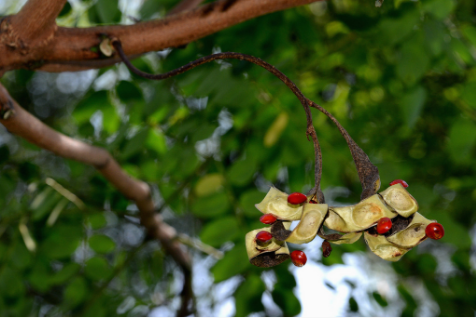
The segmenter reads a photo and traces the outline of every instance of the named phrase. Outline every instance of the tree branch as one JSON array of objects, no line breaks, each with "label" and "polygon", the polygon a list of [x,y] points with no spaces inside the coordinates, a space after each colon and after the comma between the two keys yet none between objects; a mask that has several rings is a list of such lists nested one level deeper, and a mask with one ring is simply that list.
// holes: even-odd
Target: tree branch
[{"label": "tree branch", "polygon": [[[83,69],[77,62],[103,59],[107,60],[99,52],[98,47],[104,35],[120,38],[124,46],[124,50],[127,55],[133,55],[175,47],[181,46],[231,26],[262,15],[318,1],[314,0],[221,0],[190,11],[167,17],[161,20],[143,22],[132,25],[121,25],[103,26],[88,28],[58,28],[53,39],[41,49],[29,51],[24,54],[18,54],[6,45],[0,45],[0,71],[21,68],[39,69],[45,71],[63,71]],[[109,59],[110,65],[114,64],[117,60]],[[2,30],[6,25],[7,21],[3,21]]]},{"label": "tree branch", "polygon": [[[9,131],[44,149],[48,150],[59,156],[92,165],[125,196],[134,201],[140,212],[141,224],[146,228],[148,235],[160,241],[164,249],[179,265],[183,271],[185,279],[191,277],[191,257],[176,239],[177,234],[174,228],[163,222],[161,216],[154,212],[155,207],[150,194],[150,188],[145,182],[132,178],[122,169],[114,158],[105,150],[68,137],[51,129],[18,105],[10,96],[4,87],[0,85],[0,115],[8,108],[9,116],[3,116],[0,121]],[[188,303],[189,299],[181,298]]]},{"label": "tree branch", "polygon": [[199,6],[204,0],[183,0],[173,8],[167,13],[168,16],[176,14],[183,12],[189,11]]},{"label": "tree branch", "polygon": [[55,21],[56,18],[64,6],[67,0],[29,0],[22,8],[18,14],[10,17],[9,22],[9,26],[15,41],[23,50],[26,47],[33,47],[44,42],[52,39],[57,27]]}]

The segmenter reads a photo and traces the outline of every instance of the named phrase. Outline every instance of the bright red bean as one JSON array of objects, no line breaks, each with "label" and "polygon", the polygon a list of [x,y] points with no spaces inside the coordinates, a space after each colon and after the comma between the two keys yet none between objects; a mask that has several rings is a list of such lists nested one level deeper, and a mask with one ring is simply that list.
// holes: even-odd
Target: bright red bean
[{"label": "bright red bean", "polygon": [[384,217],[379,220],[377,224],[377,231],[379,234],[383,234],[387,232],[391,229],[392,225],[392,222],[390,218],[386,217]]},{"label": "bright red bean", "polygon": [[266,231],[259,231],[256,236],[256,240],[260,243],[266,243],[270,241],[273,237],[272,234]]},{"label": "bright red bean", "polygon": [[298,250],[294,250],[290,255],[292,261],[295,266],[300,267],[304,266],[306,264],[307,260],[307,258],[304,252]]},{"label": "bright red bean", "polygon": [[277,219],[274,215],[270,214],[265,214],[260,217],[260,221],[265,224],[273,224]]},{"label": "bright red bean", "polygon": [[295,205],[303,203],[307,201],[307,197],[304,194],[296,192],[291,194],[290,194],[287,199],[287,200],[290,204],[294,204]]},{"label": "bright red bean", "polygon": [[442,225],[438,223],[434,222],[427,225],[425,232],[428,237],[432,239],[437,240],[441,239],[444,235],[444,229]]},{"label": "bright red bean", "polygon": [[398,179],[393,181],[390,184],[390,186],[392,186],[399,183],[402,184],[403,187],[406,188],[408,187],[407,181],[406,183],[404,180]]}]

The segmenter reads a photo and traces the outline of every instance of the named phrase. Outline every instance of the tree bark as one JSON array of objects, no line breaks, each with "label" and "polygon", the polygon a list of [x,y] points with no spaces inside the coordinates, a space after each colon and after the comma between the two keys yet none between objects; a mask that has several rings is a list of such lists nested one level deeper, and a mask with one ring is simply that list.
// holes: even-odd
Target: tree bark
[{"label": "tree bark", "polygon": [[[53,72],[85,70],[96,67],[87,62],[96,61],[107,61],[97,66],[102,67],[116,63],[120,59],[114,58],[107,59],[99,52],[98,47],[104,36],[119,38],[123,44],[124,50],[127,55],[136,55],[167,48],[181,46],[247,20],[273,12],[311,3],[319,0],[222,0],[179,14],[170,16],[160,20],[143,22],[132,25],[117,25],[86,28],[66,28],[58,27],[52,38],[42,46],[36,47],[31,47],[25,42],[26,49],[20,51],[19,46],[11,46],[7,44],[9,37],[5,30],[16,33],[15,16],[8,17],[2,21],[0,31],[0,55],[0,72],[20,68],[27,68]],[[25,10],[22,19],[29,19],[25,15],[32,10]],[[42,0],[30,0],[32,6]]]}]

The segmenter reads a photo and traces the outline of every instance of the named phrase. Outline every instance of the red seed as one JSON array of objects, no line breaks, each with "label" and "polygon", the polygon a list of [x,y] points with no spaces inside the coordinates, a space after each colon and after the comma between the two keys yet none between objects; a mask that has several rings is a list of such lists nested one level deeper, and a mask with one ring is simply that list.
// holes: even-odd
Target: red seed
[{"label": "red seed", "polygon": [[291,194],[290,194],[287,199],[290,204],[294,204],[295,205],[300,204],[307,201],[307,197],[304,194],[296,192]]},{"label": "red seed", "polygon": [[290,255],[292,261],[295,266],[300,267],[304,266],[306,264],[307,260],[307,258],[304,252],[298,250],[294,250]]},{"label": "red seed", "polygon": [[332,249],[331,244],[326,240],[324,240],[322,244],[322,247],[323,257],[328,258],[326,257],[330,256]]},{"label": "red seed", "polygon": [[390,218],[386,217],[379,219],[377,226],[377,231],[379,234],[383,234],[387,232],[391,229],[392,225],[392,222]]},{"label": "red seed", "polygon": [[256,240],[260,243],[266,243],[270,241],[273,237],[272,234],[266,231],[259,231],[256,236]]},{"label": "red seed", "polygon": [[405,188],[409,187],[408,186],[407,182],[403,181],[405,180],[398,179],[393,181],[390,184],[390,186],[392,186],[399,183]]},{"label": "red seed", "polygon": [[260,217],[260,221],[265,224],[273,224],[277,219],[274,215],[270,214],[265,214]]},{"label": "red seed", "polygon": [[311,199],[309,202],[309,203],[313,204],[317,204],[319,203],[315,200]]},{"label": "red seed", "polygon": [[425,232],[428,237],[435,240],[441,239],[444,235],[444,229],[442,225],[438,223],[434,222],[427,225]]}]

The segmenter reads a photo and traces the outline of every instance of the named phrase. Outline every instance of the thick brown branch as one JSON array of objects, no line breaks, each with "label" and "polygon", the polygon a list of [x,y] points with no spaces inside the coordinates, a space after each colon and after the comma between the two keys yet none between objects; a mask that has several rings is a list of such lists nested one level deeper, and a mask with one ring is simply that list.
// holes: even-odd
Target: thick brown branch
[{"label": "thick brown branch", "polygon": [[65,4],[67,0],[29,0],[22,8],[19,13],[9,18],[9,26],[11,29],[12,35],[19,45],[26,47],[32,47],[52,39],[56,28],[55,20],[58,15]]},{"label": "thick brown branch", "polygon": [[168,16],[184,12],[189,11],[199,6],[204,0],[183,0],[173,8],[167,13]]},{"label": "thick brown branch", "polygon": [[[40,50],[34,51],[21,55],[10,49],[5,45],[0,45],[0,70],[8,70],[27,67],[47,71],[57,71],[78,70],[78,61],[95,60],[103,58],[97,49],[103,35],[120,38],[124,46],[124,50],[127,55],[134,55],[183,45],[247,20],[273,12],[311,3],[319,0],[238,0],[231,3],[227,0],[221,0],[193,10],[165,18],[161,20],[144,22],[132,25],[124,25],[104,26],[88,28],[58,28],[54,38],[49,44]],[[69,69],[68,64],[76,63]],[[111,58],[111,64],[117,62]]]},{"label": "thick brown branch", "polygon": [[51,151],[59,156],[95,166],[102,175],[110,182],[124,195],[135,202],[140,212],[141,223],[145,226],[149,235],[154,238],[159,240],[167,253],[172,256],[182,269],[185,275],[191,275],[191,260],[189,255],[182,247],[180,243],[176,240],[177,234],[174,228],[163,222],[161,216],[154,213],[155,208],[151,198],[149,185],[131,177],[122,169],[114,158],[105,150],[68,137],[51,129],[18,105],[9,95],[5,88],[0,85],[0,110],[9,109],[11,113],[7,119],[0,119],[0,123],[4,125],[9,131],[44,149]]}]

